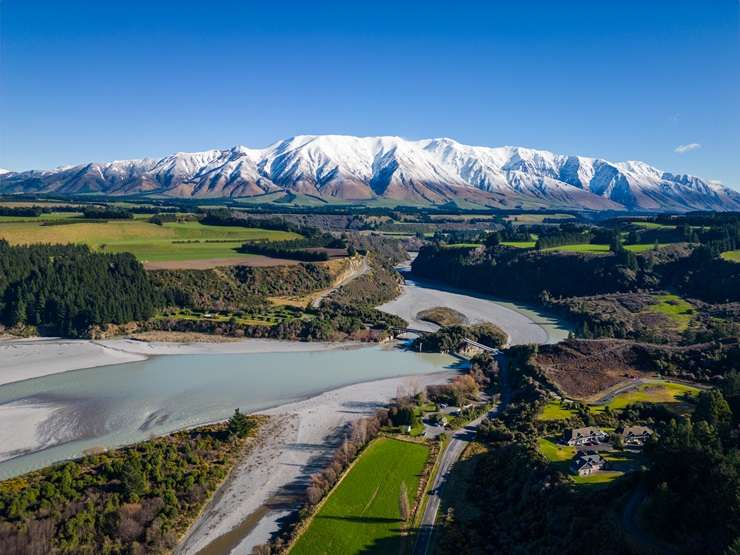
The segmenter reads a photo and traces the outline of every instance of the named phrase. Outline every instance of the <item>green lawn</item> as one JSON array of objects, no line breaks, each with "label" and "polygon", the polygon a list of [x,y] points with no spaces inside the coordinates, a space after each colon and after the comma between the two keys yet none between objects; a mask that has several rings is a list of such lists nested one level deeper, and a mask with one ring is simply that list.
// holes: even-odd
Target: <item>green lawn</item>
[{"label": "green lawn", "polygon": [[613,410],[617,410],[622,409],[631,404],[639,402],[671,404],[676,405],[682,404],[682,397],[686,395],[696,396],[701,391],[699,388],[683,384],[665,381],[657,381],[653,383],[641,384],[637,388],[618,395],[604,405],[596,405],[591,408],[597,411],[603,411],[605,406],[609,406]]},{"label": "green lawn", "polygon": [[294,555],[398,553],[402,546],[400,532],[399,499],[400,485],[403,481],[410,497],[409,502],[413,506],[413,497],[418,489],[420,477],[429,454],[428,448],[424,445],[385,438],[378,438],[369,445],[346,477],[335,489],[290,551]]},{"label": "green lawn", "polygon": [[[246,240],[285,240],[299,237],[296,233],[252,228],[203,225],[195,221],[166,223],[160,226],[138,219],[93,223],[89,222],[73,223],[62,225],[44,225],[38,222],[5,223],[0,225],[0,238],[14,244],[49,243],[83,243],[106,252],[132,252],[139,260],[152,262],[222,258],[237,258],[249,256],[237,253],[236,249]],[[208,240],[225,241],[229,242],[205,242]]]},{"label": "green lawn", "polygon": [[576,414],[574,410],[563,408],[558,400],[550,400],[543,408],[537,419],[541,421],[551,421],[564,420],[569,418]]},{"label": "green lawn", "polygon": [[678,331],[682,331],[686,330],[695,313],[693,305],[676,295],[668,294],[663,295],[653,295],[657,303],[649,306],[647,310],[666,315],[674,322]]},{"label": "green lawn", "polygon": [[572,460],[576,454],[576,448],[558,444],[555,439],[551,439],[540,437],[538,441],[538,449],[550,462],[552,466],[568,476],[578,485],[600,485],[607,484],[621,476],[626,472],[633,469],[637,466],[632,455],[618,452],[603,453],[604,458],[608,460],[613,469],[603,471],[587,476],[571,475],[569,468]]},{"label": "green lawn", "polygon": [[728,261],[739,263],[740,263],[740,250],[733,250],[735,251],[731,251],[723,252],[721,255],[722,258]]},{"label": "green lawn", "polygon": [[571,479],[577,484],[582,485],[602,485],[607,484],[624,475],[622,471],[605,470],[597,473],[585,476],[570,475]]},{"label": "green lawn", "polygon": [[550,461],[555,463],[567,461],[569,462],[576,454],[576,449],[571,446],[557,444],[555,438],[551,439],[540,437],[538,440],[538,447],[541,453]]}]

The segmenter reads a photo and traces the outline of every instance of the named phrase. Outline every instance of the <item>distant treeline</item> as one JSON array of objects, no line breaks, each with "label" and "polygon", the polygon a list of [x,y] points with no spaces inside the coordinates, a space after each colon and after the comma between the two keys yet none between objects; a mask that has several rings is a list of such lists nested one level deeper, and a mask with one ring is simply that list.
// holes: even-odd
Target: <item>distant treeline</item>
[{"label": "distant treeline", "polygon": [[412,266],[413,272],[421,276],[443,281],[457,286],[520,300],[537,301],[543,293],[558,297],[570,297],[653,289],[675,289],[689,296],[711,302],[740,301],[740,264],[724,261],[706,245],[692,249],[679,247],[660,249],[636,255],[623,249],[609,255],[598,256],[578,254],[523,252],[514,252],[510,249],[489,248],[482,252],[460,249],[446,249],[434,245],[423,247]]},{"label": "distant treeline", "polygon": [[590,243],[593,238],[593,234],[587,233],[580,231],[576,231],[572,232],[566,232],[539,237],[536,243],[535,248],[539,250],[567,245]]},{"label": "distant treeline", "polygon": [[119,219],[133,219],[133,213],[127,209],[110,206],[98,207],[97,205],[92,207],[85,207],[83,210],[83,217],[87,219],[100,219],[104,220]]},{"label": "distant treeline", "polygon": [[93,324],[122,323],[150,318],[158,306],[174,303],[163,292],[155,288],[147,277],[140,263],[129,253],[115,254],[92,253],[87,246],[61,245],[10,246],[6,241],[0,241],[0,322],[6,326],[29,325],[48,328],[53,333],[65,336],[83,336]]},{"label": "distant treeline", "polygon": [[235,226],[292,232],[305,236],[311,236],[321,234],[320,230],[295,223],[279,217],[266,218],[244,217],[237,217],[234,212],[227,209],[212,210],[207,212],[205,217],[201,219],[201,223],[208,225],[225,226]]},{"label": "distant treeline", "polygon": [[305,250],[309,249],[334,248],[346,248],[346,243],[342,240],[336,238],[329,234],[322,234],[294,240],[280,241],[246,242],[238,251],[244,253],[255,254],[284,259],[291,259],[311,262],[329,260],[328,252],[321,250]]},{"label": "distant treeline", "polygon": [[37,217],[45,213],[51,212],[50,208],[45,208],[40,206],[22,207],[14,207],[0,206],[0,216],[19,217]]}]

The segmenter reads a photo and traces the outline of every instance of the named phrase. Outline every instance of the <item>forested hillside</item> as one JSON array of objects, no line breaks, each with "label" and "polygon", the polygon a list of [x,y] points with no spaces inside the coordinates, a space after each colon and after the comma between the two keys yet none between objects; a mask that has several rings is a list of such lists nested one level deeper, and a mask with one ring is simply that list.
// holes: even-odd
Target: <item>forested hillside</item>
[{"label": "forested hillside", "polygon": [[250,436],[254,434],[260,422],[259,417],[247,417],[236,411],[229,421],[180,432],[109,452],[62,463],[0,483],[0,554],[11,555],[60,553],[79,554],[137,554],[170,553],[181,536],[242,454]]},{"label": "forested hillside", "polygon": [[623,250],[613,253],[598,255],[524,251],[508,247],[468,248],[445,248],[435,244],[422,248],[412,267],[415,274],[459,286],[499,296],[528,301],[537,301],[544,292],[557,297],[570,297],[634,291],[645,289],[674,288],[691,296],[710,302],[740,301],[740,265],[720,259],[709,247],[701,246],[693,249],[685,246],[676,246],[638,254]]},{"label": "forested hillside", "polygon": [[131,254],[105,254],[91,252],[87,246],[58,245],[10,246],[7,242],[0,241],[0,321],[6,326],[35,326],[45,328],[51,333],[74,337],[84,335],[91,325],[107,323],[122,323],[150,318],[157,308],[167,303],[167,295],[154,287],[147,277],[140,263]]}]

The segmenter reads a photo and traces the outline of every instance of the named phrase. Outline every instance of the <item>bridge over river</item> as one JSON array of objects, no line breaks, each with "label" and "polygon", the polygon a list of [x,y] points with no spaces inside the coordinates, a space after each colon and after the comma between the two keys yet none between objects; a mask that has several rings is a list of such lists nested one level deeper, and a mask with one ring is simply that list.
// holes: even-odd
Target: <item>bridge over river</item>
[{"label": "bridge over river", "polygon": [[[462,343],[485,352],[488,352],[495,356],[501,353],[500,349],[496,348],[480,343],[468,338],[463,338]],[[427,330],[421,330],[413,328],[400,328],[395,328],[393,330],[399,333],[411,333],[420,336],[428,335],[434,333]]]}]

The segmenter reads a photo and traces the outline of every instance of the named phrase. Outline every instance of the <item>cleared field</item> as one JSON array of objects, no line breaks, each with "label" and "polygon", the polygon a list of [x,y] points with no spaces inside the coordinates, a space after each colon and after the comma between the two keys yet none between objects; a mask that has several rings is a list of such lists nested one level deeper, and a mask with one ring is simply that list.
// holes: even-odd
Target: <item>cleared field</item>
[{"label": "cleared field", "polygon": [[655,295],[654,297],[658,302],[648,307],[649,311],[665,315],[669,317],[673,322],[678,331],[682,331],[686,330],[695,314],[693,305],[676,295],[667,294],[665,295]]},{"label": "cleared field", "polygon": [[557,214],[528,214],[510,215],[505,218],[507,221],[521,223],[542,223],[545,219],[554,220],[567,220],[576,218],[571,214],[555,213]]},{"label": "cleared field", "polygon": [[290,551],[294,555],[378,553],[399,553],[402,546],[399,500],[400,486],[403,481],[410,496],[409,503],[413,507],[413,496],[418,489],[420,477],[428,456],[428,448],[424,445],[380,437],[369,445],[341,483],[337,486]]},{"label": "cleared field", "polygon": [[606,406],[613,410],[618,410],[626,407],[631,404],[641,402],[666,404],[675,405],[678,409],[683,403],[682,397],[687,396],[697,396],[701,390],[697,387],[673,382],[663,381],[656,381],[650,383],[637,385],[634,389],[618,394],[605,403],[594,406],[593,409],[597,411],[603,411]]},{"label": "cleared field", "polygon": [[740,250],[735,250],[733,251],[728,251],[721,254],[721,257],[726,260],[729,261],[733,262],[740,263]]},{"label": "cleared field", "polygon": [[159,225],[136,219],[121,221],[66,223],[59,225],[45,225],[35,222],[9,223],[0,225],[0,238],[14,244],[51,243],[81,243],[106,252],[130,252],[141,260],[146,262],[249,258],[250,256],[235,251],[246,240],[285,240],[299,238],[296,233],[250,228],[202,225],[198,222],[182,222]]},{"label": "cleared field", "polygon": [[538,417],[538,420],[543,421],[555,421],[568,419],[576,414],[575,411],[562,407],[559,401],[555,400],[551,400],[543,407],[542,411]]},{"label": "cleared field", "polygon": [[534,248],[536,244],[536,241],[506,241],[501,243],[502,245],[507,246],[518,248]]},{"label": "cleared field", "polygon": [[631,222],[635,225],[643,228],[650,229],[675,229],[676,225],[669,225],[661,224],[653,222]]},{"label": "cleared field", "polygon": [[[544,249],[542,251],[580,252],[583,253],[609,253],[609,245],[603,244],[573,244],[571,245],[566,245]],[[625,245],[624,248],[629,251],[636,252],[643,252],[653,250],[656,246],[655,244],[635,244],[633,245]],[[665,243],[659,243],[657,246],[659,248],[668,245]]]}]

